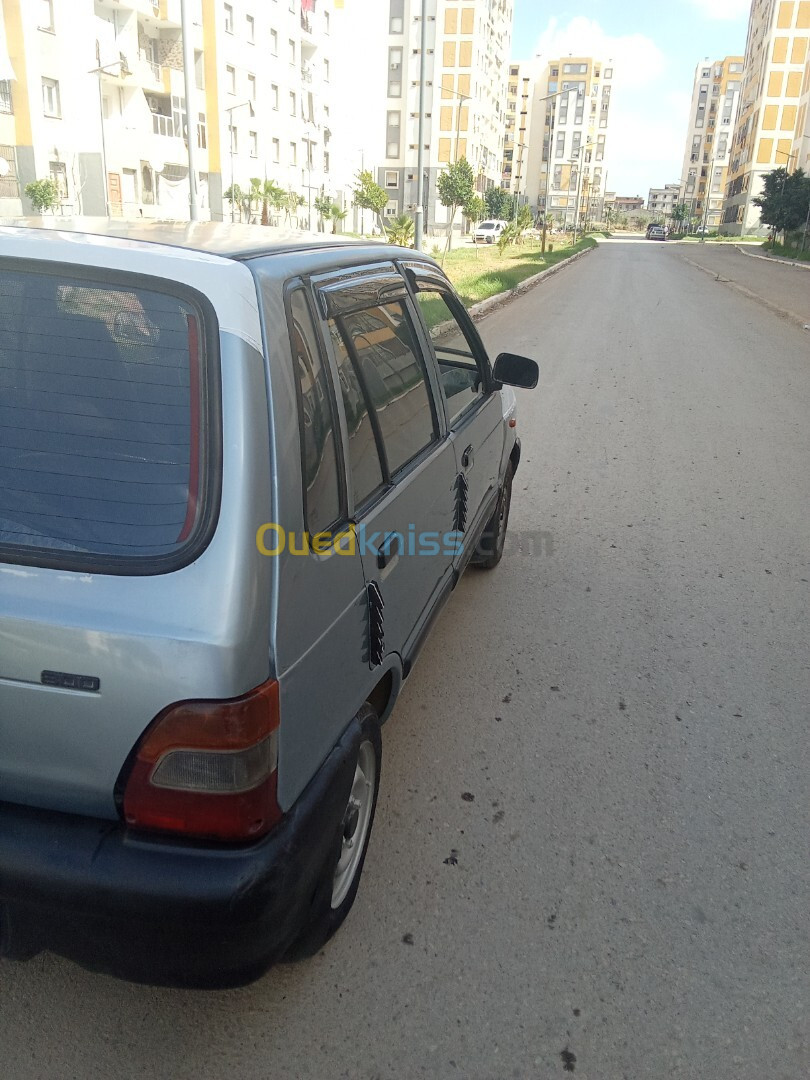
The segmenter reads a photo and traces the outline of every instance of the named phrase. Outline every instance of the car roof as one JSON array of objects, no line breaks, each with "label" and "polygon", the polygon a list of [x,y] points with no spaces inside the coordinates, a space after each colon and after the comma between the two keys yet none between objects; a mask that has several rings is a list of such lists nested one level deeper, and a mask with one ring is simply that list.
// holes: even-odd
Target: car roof
[{"label": "car roof", "polygon": [[389,245],[374,241],[347,239],[330,234],[221,222],[161,222],[139,221],[135,222],[60,218],[18,218],[0,224],[0,251],[3,235],[18,236],[26,230],[38,233],[38,238],[47,241],[47,233],[86,235],[114,247],[130,246],[126,242],[154,244],[233,259],[287,252],[364,247],[372,249],[375,256],[389,254]]}]

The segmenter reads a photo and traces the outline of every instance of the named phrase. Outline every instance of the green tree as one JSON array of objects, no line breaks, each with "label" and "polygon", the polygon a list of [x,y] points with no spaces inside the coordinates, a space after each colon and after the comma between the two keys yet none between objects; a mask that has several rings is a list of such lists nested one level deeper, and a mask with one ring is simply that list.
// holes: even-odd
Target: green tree
[{"label": "green tree", "polygon": [[801,168],[791,173],[780,167],[764,175],[762,193],[752,200],[760,209],[760,215],[763,223],[770,226],[774,240],[778,232],[788,232],[801,228],[805,223],[810,203],[810,179]]},{"label": "green tree", "polygon": [[487,216],[491,218],[509,220],[512,218],[514,210],[514,198],[510,193],[499,187],[493,187],[485,192],[484,198],[486,205]]},{"label": "green tree", "polygon": [[374,181],[372,172],[368,170],[358,172],[356,176],[357,184],[353,191],[353,204],[359,208],[369,210],[376,214],[383,235],[386,231],[382,215],[388,201],[388,196],[385,190]]},{"label": "green tree", "polygon": [[347,218],[348,212],[347,210],[343,209],[336,203],[332,203],[329,210],[329,217],[332,223],[332,233],[334,234],[337,230],[337,225]]},{"label": "green tree", "polygon": [[458,209],[468,204],[475,194],[474,183],[475,179],[472,167],[464,156],[454,163],[448,165],[445,170],[438,175],[437,188],[440,202],[451,210],[450,218],[448,226],[445,256],[449,249],[454,221]]},{"label": "green tree", "polygon": [[277,211],[280,207],[280,203],[283,199],[285,195],[284,189],[273,181],[265,179],[262,188],[262,208],[261,225],[270,225],[270,216],[269,211],[271,206]]},{"label": "green tree", "polygon": [[285,217],[285,221],[291,224],[294,216],[297,224],[297,211],[305,202],[304,197],[290,188],[283,196],[281,208],[284,210]]},{"label": "green tree", "polygon": [[406,213],[402,213],[388,222],[388,239],[391,243],[406,247],[412,247],[414,236],[414,221],[410,214]]},{"label": "green tree", "polygon": [[24,189],[24,193],[30,200],[35,213],[40,214],[46,210],[54,210],[60,204],[60,197],[58,185],[52,178],[46,178],[28,183]]},{"label": "green tree", "polygon": [[330,196],[320,195],[313,200],[313,206],[319,216],[319,230],[324,232],[324,222],[326,218],[330,217],[331,208],[332,204],[332,200]]},{"label": "green tree", "polygon": [[246,198],[246,194],[238,184],[234,183],[227,188],[223,193],[223,198],[227,200],[231,205],[232,213],[235,206],[239,206],[239,220],[242,221],[242,216],[243,206]]},{"label": "green tree", "polygon": [[689,205],[684,201],[673,206],[670,216],[672,221],[675,223],[679,232],[683,232],[690,215]]},{"label": "green tree", "polygon": [[473,226],[483,219],[487,213],[487,207],[484,199],[477,195],[474,195],[463,207],[463,214]]}]

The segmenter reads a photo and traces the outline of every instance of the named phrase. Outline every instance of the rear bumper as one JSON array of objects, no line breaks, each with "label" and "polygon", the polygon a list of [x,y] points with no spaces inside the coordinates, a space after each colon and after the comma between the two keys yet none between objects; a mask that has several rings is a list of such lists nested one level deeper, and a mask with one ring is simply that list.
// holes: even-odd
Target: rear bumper
[{"label": "rear bumper", "polygon": [[359,730],[354,722],[296,803],[272,833],[250,847],[235,848],[132,835],[120,824],[0,803],[0,954],[21,958],[47,948],[86,967],[135,981],[159,985],[217,987],[242,985],[258,977],[283,954],[309,916],[318,883],[334,847],[353,778]]}]

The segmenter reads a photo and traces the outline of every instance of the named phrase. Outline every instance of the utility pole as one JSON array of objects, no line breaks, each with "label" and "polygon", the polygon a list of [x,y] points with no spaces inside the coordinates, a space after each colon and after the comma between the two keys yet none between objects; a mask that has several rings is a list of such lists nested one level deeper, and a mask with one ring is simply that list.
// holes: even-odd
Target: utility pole
[{"label": "utility pole", "polygon": [[195,87],[194,76],[194,54],[190,28],[191,24],[188,14],[188,0],[180,0],[182,45],[183,49],[184,84],[186,104],[187,148],[189,179],[189,212],[191,221],[198,221],[197,175],[195,162],[197,131],[194,91]]},{"label": "utility pole", "polygon": [[420,52],[419,105],[417,163],[417,203],[414,216],[414,246],[415,250],[421,251],[423,246],[424,226],[424,136],[425,108],[426,59],[427,39],[427,0],[422,0],[421,7]]}]

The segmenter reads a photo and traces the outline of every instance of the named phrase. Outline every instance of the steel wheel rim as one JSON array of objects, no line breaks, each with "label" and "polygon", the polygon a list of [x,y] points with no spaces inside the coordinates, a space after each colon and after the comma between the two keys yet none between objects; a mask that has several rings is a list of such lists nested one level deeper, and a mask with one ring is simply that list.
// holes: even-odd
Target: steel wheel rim
[{"label": "steel wheel rim", "polygon": [[370,827],[375,788],[377,764],[374,748],[371,742],[367,740],[360,745],[352,788],[343,818],[341,829],[341,850],[334,877],[331,904],[333,910],[340,907],[348,894],[357,873]]}]

